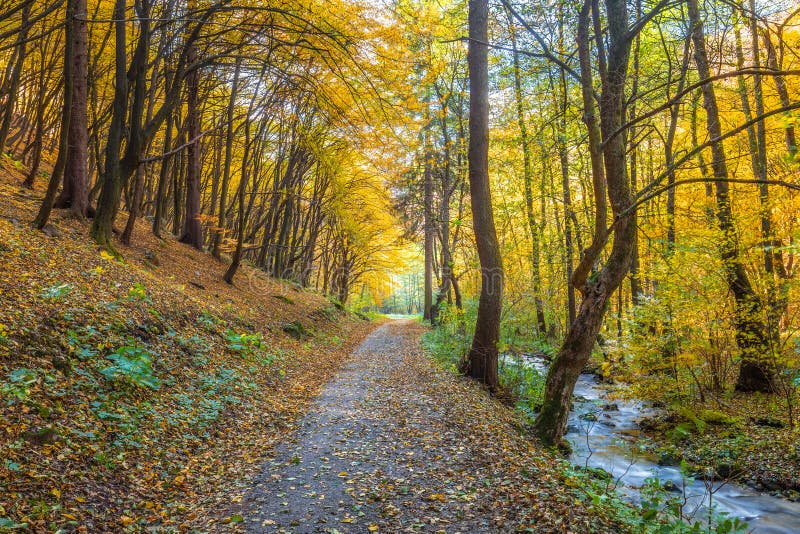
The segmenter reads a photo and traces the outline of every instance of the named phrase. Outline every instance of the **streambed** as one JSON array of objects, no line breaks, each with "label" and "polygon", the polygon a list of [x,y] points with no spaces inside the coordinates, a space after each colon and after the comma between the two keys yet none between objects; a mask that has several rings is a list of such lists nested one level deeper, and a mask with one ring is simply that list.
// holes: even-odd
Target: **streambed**
[{"label": "streambed", "polygon": [[[582,374],[576,384],[573,410],[570,415],[566,437],[572,446],[571,462],[576,465],[602,469],[611,474],[621,492],[631,500],[637,503],[640,489],[645,485],[646,479],[656,477],[662,483],[674,487],[677,494],[685,492],[687,498],[684,513],[701,521],[708,517],[709,499],[716,512],[725,512],[730,518],[738,518],[748,523],[749,531],[762,534],[788,534],[800,532],[800,502],[793,502],[767,494],[734,482],[712,482],[698,479],[690,483],[682,474],[679,467],[660,465],[655,457],[638,451],[636,442],[641,433],[638,420],[655,414],[654,409],[641,402],[608,399],[609,390],[592,374]],[[548,365],[542,358],[529,357],[525,362],[545,373]]]}]

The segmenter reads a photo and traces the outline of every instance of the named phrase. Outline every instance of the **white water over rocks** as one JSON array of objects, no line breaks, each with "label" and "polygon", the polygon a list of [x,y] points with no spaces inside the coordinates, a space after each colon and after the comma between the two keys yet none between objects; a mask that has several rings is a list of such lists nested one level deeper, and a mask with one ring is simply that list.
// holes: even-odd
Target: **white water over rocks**
[{"label": "white water over rocks", "polygon": [[[602,469],[611,474],[621,492],[635,502],[639,499],[639,489],[645,485],[646,479],[656,477],[661,483],[674,487],[677,495],[685,492],[687,500],[683,513],[703,522],[708,516],[709,499],[716,512],[725,512],[729,518],[738,518],[748,523],[748,530],[760,534],[790,534],[800,532],[800,502],[791,502],[733,482],[714,482],[698,479],[692,482],[686,480],[678,467],[659,465],[656,458],[636,450],[636,441],[641,432],[638,423],[641,418],[654,414],[655,410],[640,402],[607,399],[609,389],[599,382],[594,374],[582,374],[577,382],[574,394],[573,410],[570,415],[566,437],[573,447],[571,462],[576,465]],[[546,374],[547,364],[542,358],[528,357],[525,362]]]}]

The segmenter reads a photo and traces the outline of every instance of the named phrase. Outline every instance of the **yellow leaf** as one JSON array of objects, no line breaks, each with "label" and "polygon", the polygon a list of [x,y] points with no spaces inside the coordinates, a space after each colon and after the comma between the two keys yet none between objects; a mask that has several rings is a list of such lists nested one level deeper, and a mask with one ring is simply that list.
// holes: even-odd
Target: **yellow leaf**
[{"label": "yellow leaf", "polygon": [[378,525],[374,524],[370,524],[367,529],[371,532],[378,532],[379,528]]},{"label": "yellow leaf", "polygon": [[344,478],[348,476],[347,472],[345,471],[343,471],[339,473],[338,476]]},{"label": "yellow leaf", "polygon": [[61,492],[60,490],[56,488],[52,488],[50,493],[58,499],[62,498],[61,497]]},{"label": "yellow leaf", "polygon": [[126,527],[133,523],[134,519],[130,517],[123,515],[120,518],[120,523],[124,526]]},{"label": "yellow leaf", "polygon": [[353,518],[351,517],[346,517],[341,520],[342,523],[351,523],[353,522]]}]

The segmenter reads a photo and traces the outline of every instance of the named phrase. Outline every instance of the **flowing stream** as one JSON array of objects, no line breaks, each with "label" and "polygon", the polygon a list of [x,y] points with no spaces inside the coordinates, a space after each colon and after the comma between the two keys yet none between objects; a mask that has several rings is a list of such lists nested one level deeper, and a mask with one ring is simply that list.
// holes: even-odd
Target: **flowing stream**
[{"label": "flowing stream", "polygon": [[[793,502],[732,482],[706,482],[699,479],[690,483],[682,474],[679,467],[660,465],[654,456],[636,451],[635,442],[640,435],[638,420],[656,412],[641,402],[606,399],[610,391],[593,374],[582,374],[576,384],[573,410],[570,415],[566,437],[572,445],[573,451],[570,460],[575,465],[600,468],[611,474],[620,491],[634,502],[638,501],[638,490],[644,486],[647,478],[657,477],[660,482],[674,486],[677,496],[685,492],[687,499],[683,512],[696,520],[705,520],[708,516],[709,497],[716,512],[726,512],[728,517],[740,519],[747,522],[749,531],[764,534],[787,534],[800,532],[800,502]],[[546,373],[547,364],[542,358],[526,358],[528,364]]]}]

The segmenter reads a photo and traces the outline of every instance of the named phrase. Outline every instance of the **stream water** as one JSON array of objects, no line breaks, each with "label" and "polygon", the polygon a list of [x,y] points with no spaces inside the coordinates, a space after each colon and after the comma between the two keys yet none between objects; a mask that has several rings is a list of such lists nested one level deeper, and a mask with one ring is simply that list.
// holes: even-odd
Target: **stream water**
[{"label": "stream water", "polygon": [[[660,465],[655,457],[637,451],[636,441],[640,434],[638,422],[643,417],[654,414],[654,410],[641,402],[608,400],[608,388],[599,383],[595,375],[582,373],[576,385],[573,409],[570,415],[566,437],[573,447],[571,462],[576,465],[600,468],[611,474],[621,492],[633,501],[638,501],[640,488],[644,486],[647,478],[657,477],[662,484],[669,483],[688,498],[683,512],[697,520],[708,518],[709,497],[715,510],[747,522],[749,531],[762,534],[779,534],[800,533],[800,502],[793,502],[761,492],[749,487],[730,482],[712,482],[710,489],[704,480],[687,481],[678,467]],[[543,359],[527,358],[528,363],[545,373],[547,365]]]}]

